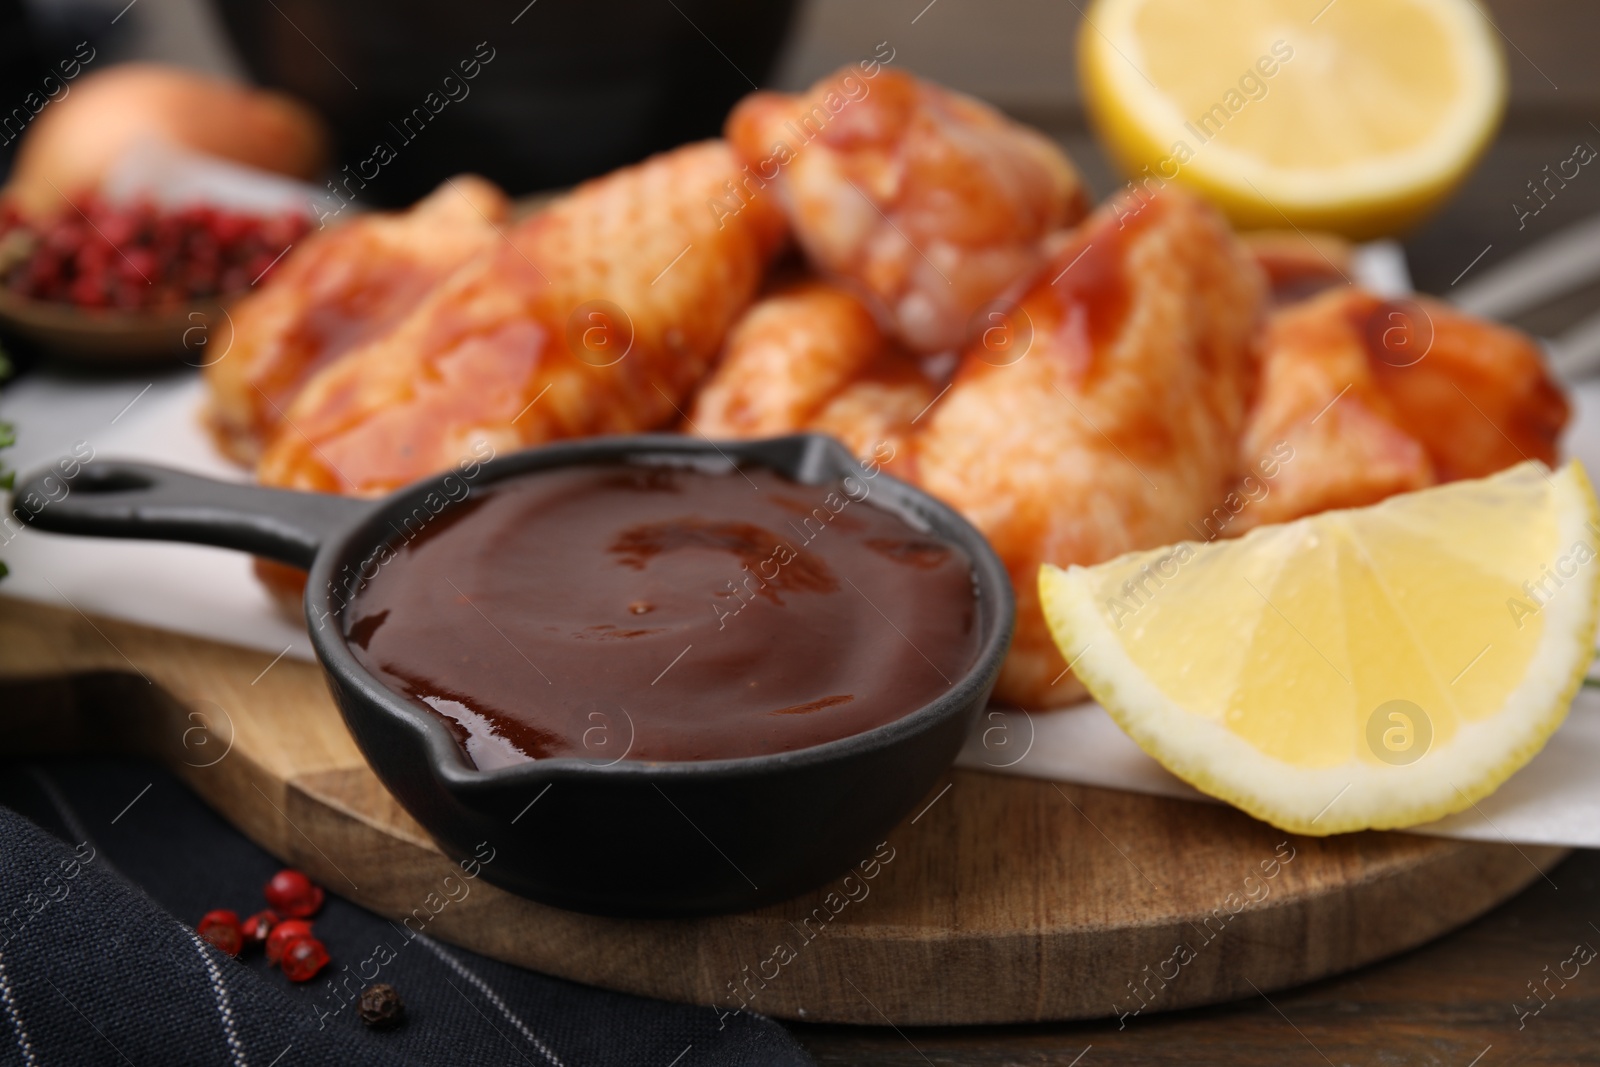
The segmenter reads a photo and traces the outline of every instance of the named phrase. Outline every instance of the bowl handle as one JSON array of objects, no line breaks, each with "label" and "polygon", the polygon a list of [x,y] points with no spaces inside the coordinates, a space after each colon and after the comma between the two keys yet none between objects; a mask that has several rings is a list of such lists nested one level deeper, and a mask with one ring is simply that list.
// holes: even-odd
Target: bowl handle
[{"label": "bowl handle", "polygon": [[28,475],[15,489],[11,509],[15,519],[40,529],[77,535],[179,541],[238,549],[307,570],[319,547],[334,533],[359,520],[373,508],[372,501],[223,482],[155,465],[111,460],[82,462],[69,458]]}]

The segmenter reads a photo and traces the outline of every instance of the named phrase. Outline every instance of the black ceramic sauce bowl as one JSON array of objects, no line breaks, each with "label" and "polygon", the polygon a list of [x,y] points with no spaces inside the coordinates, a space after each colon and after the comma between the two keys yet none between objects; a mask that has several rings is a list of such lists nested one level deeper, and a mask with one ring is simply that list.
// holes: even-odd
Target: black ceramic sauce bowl
[{"label": "black ceramic sauce bowl", "polygon": [[551,758],[487,771],[475,769],[444,723],[422,705],[386,687],[359,664],[346,643],[344,610],[362,582],[375,576],[404,522],[454,507],[485,485],[527,473],[580,463],[676,463],[717,470],[750,463],[808,485],[867,475],[841,445],[820,435],[719,443],[669,435],[587,439],[529,450],[444,472],[375,502],[222,483],[159,467],[95,460],[67,483],[55,469],[36,473],[16,488],[16,501],[49,500],[43,508],[17,507],[18,516],[40,529],[73,534],[186,541],[240,549],[310,570],[304,605],[311,640],[344,720],[376,774],[449,856],[462,860],[487,840],[498,854],[484,876],[512,891],[554,906],[602,914],[641,916],[693,915],[747,909],[813,888],[867,857],[948,768],[991,691],[1012,637],[1014,605],[1008,573],[982,536],[958,514],[921,491],[879,472],[872,481],[872,502],[965,551],[972,561],[980,638],[977,660],[938,699],[870,731],[794,751],[733,759],[665,763]]}]

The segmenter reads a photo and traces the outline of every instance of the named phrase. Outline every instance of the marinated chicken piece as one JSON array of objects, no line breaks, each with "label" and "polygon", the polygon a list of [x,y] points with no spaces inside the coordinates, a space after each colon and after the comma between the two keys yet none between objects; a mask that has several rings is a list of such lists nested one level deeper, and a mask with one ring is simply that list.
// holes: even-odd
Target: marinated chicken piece
[{"label": "marinated chicken piece", "polygon": [[755,438],[810,430],[838,437],[858,456],[876,458],[881,464],[903,451],[903,431],[934,398],[934,389],[911,356],[885,336],[869,310],[848,291],[813,279],[787,287],[755,303],[731,332],[722,360],[700,388],[689,416],[687,428],[711,438]]},{"label": "marinated chicken piece", "polygon": [[498,229],[510,211],[506,196],[492,184],[474,176],[458,176],[403,213],[366,215],[310,238],[284,258],[270,282],[231,309],[231,330],[213,342],[225,355],[208,364],[204,372],[211,395],[207,421],[221,448],[241,463],[255,463],[266,440],[302,385],[314,372],[343,353],[387,332],[443,278],[499,240]]},{"label": "marinated chicken piece", "polygon": [[559,438],[650,430],[679,418],[691,388],[705,375],[729,328],[757,292],[764,269],[786,234],[782,214],[770,200],[756,201],[732,217],[717,219],[706,207],[740,171],[726,143],[714,141],[686,146],[585,184],[505,233],[489,250],[454,273],[389,333],[327,366],[304,386],[261,460],[257,475],[264,484],[354,494],[380,494],[492,448],[500,452]]},{"label": "marinated chicken piece", "polygon": [[[1399,415],[1377,380],[1362,324],[1347,313],[1356,305],[1378,306],[1377,299],[1357,290],[1340,290],[1276,312],[1271,317],[1262,343],[1261,385],[1240,445],[1248,503],[1232,518],[1216,509],[1202,524],[1206,538],[1238,535],[1257,525],[1280,522],[1332,508],[1364,506],[1398,493],[1436,484],[1434,464],[1421,444],[1405,430]],[[1259,479],[1260,491],[1247,479]]]},{"label": "marinated chicken piece", "polygon": [[823,80],[801,95],[754,93],[741,102],[729,117],[725,132],[747,166],[714,211],[729,218],[776,193],[811,263],[826,274],[850,281],[877,302],[903,342],[917,353],[954,349],[964,342],[972,318],[988,303],[1023,288],[1046,257],[1040,239],[1082,217],[1088,205],[1081,179],[1060,149],[1041,134],[1014,123],[979,102],[890,69],[870,77],[850,66]]},{"label": "marinated chicken piece", "polygon": [[[1441,481],[1487,476],[1528,458],[1554,465],[1559,459],[1558,441],[1572,411],[1567,398],[1549,372],[1537,343],[1519,331],[1462,313],[1441,301],[1423,298],[1397,304],[1347,297],[1350,316],[1360,321],[1377,380],[1397,411],[1402,427],[1426,448]],[[1421,336],[1408,345],[1404,339],[1408,320]],[[1413,363],[1410,354],[1419,344],[1426,352]]]},{"label": "marinated chicken piece", "polygon": [[937,395],[913,361],[893,355],[844,388],[819,409],[805,427],[807,431],[831,435],[845,444],[856,457],[907,479],[914,477],[914,457],[908,441],[915,422]]},{"label": "marinated chicken piece", "polygon": [[1040,564],[1092,564],[1134,550],[1195,538],[1193,524],[1229,492],[1236,474],[1238,442],[1256,373],[1253,343],[1267,288],[1260,270],[1214,209],[1173,185],[1137,203],[1111,202],[1094,215],[1054,258],[1012,315],[1029,341],[1011,359],[998,359],[980,343],[965,352],[950,390],[919,423],[914,439],[915,477],[922,487],[957,508],[985,534],[1010,570],[1018,600],[1017,632],[996,697],[1032,709],[1069,703],[1083,695],[1047,632],[1035,585]]},{"label": "marinated chicken piece", "polygon": [[1329,288],[1351,284],[1355,273],[1354,250],[1348,241],[1336,235],[1318,232],[1306,233],[1296,230],[1261,230],[1241,234],[1240,237],[1266,275],[1274,304],[1282,306],[1312,297]]},{"label": "marinated chicken piece", "polygon": [[1468,316],[1426,297],[1390,302],[1359,289],[1340,289],[1273,314],[1264,341],[1261,385],[1240,448],[1244,470],[1258,484],[1233,523],[1216,522],[1229,536],[1263,523],[1286,521],[1323,510],[1373,504],[1391,495],[1463,477],[1482,477],[1529,458],[1555,463],[1557,438],[1568,417],[1568,403],[1549,376],[1533,343],[1513,330]]}]

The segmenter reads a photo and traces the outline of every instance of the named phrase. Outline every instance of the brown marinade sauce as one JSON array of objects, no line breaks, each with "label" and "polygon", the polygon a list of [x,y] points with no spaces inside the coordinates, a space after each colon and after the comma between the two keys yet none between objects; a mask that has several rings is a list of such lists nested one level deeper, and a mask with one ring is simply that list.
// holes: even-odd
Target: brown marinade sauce
[{"label": "brown marinade sauce", "polygon": [[971,560],[961,551],[872,503],[870,480],[807,486],[758,466],[723,472],[642,464],[580,466],[516,477],[484,488],[405,541],[357,597],[345,619],[356,659],[388,685],[444,718],[477,767],[487,769],[545,757],[679,761],[730,758],[794,750],[849,736],[897,719],[944,693],[976,661],[979,635]]}]

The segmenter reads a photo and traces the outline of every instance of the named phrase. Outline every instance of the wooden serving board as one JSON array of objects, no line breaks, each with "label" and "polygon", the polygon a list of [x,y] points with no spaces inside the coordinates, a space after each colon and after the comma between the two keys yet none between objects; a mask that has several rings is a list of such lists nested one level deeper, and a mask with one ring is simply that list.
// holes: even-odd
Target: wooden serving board
[{"label": "wooden serving board", "polygon": [[477,879],[466,897],[437,910],[442,879],[455,870],[366,767],[312,664],[0,597],[0,749],[9,754],[107,749],[141,752],[162,759],[247,836],[340,894],[396,920],[425,907],[428,934],[507,961],[597,986],[796,1019],[872,1024],[965,1024],[1067,1019],[1167,1009],[1255,995],[1355,967],[1432,939],[1510,897],[1566,855],[1566,850],[1367,833],[1320,839],[1289,836],[1227,807],[955,770],[890,837],[871,873],[756,912],[696,920],[648,921],[597,918],[531,903]]}]

